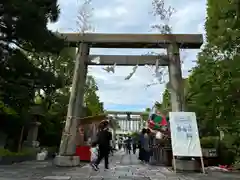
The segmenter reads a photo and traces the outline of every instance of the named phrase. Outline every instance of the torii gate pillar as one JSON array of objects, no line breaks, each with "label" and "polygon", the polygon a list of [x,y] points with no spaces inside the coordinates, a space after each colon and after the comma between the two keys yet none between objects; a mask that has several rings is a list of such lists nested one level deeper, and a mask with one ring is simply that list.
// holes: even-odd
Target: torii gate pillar
[{"label": "torii gate pillar", "polygon": [[79,156],[75,156],[76,150],[76,136],[78,124],[78,120],[81,116],[82,112],[82,108],[84,92],[84,88],[86,80],[87,71],[87,67],[86,63],[88,59],[89,49],[88,44],[82,43],[81,43],[78,50],[76,58],[74,73],[73,77],[72,86],[69,102],[68,108],[67,117],[61,140],[61,142],[59,150],[59,155],[55,157],[54,162],[55,165],[60,166],[66,166],[64,167],[71,166],[77,166],[81,163],[80,162]]},{"label": "torii gate pillar", "polygon": [[169,71],[169,82],[170,86],[171,100],[172,112],[177,112],[184,111],[185,109],[184,90],[184,86],[182,77],[181,64],[180,58],[179,47],[177,44],[169,44],[167,51],[169,58],[169,63],[168,67]]}]

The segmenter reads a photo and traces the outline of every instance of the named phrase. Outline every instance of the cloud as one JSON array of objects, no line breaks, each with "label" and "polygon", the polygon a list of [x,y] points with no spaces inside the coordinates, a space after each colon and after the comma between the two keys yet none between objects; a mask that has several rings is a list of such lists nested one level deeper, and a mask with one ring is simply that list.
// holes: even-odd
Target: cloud
[{"label": "cloud", "polygon": [[[128,108],[134,110],[142,110],[146,107],[151,107],[156,100],[161,102],[162,98],[162,94],[165,88],[165,84],[160,84],[147,88],[146,85],[153,80],[152,73],[146,67],[139,67],[133,77],[127,81],[123,79],[131,72],[132,67],[117,67],[115,74],[108,73],[98,66],[98,67],[89,67],[89,74],[94,76],[99,87],[99,93],[100,98],[104,103],[105,108],[109,109],[120,110]],[[113,33],[148,33],[151,25],[159,22],[159,20],[151,15],[152,7],[150,0],[113,0],[108,2],[101,0],[92,0],[92,7],[94,8],[92,22],[96,32]],[[192,1],[186,0],[166,0],[167,4],[173,5],[176,11],[171,20],[171,24],[173,28],[173,33],[204,33],[205,9],[206,0],[196,0]],[[62,32],[69,32],[77,29],[76,23],[79,6],[78,0],[60,0],[59,3],[61,10],[60,20],[54,24],[49,24],[47,28],[54,30],[58,30]],[[140,49],[97,49],[91,49],[91,54],[124,54],[139,55],[147,53],[152,50]],[[183,50],[181,53],[181,58],[185,60],[182,66],[183,76],[186,77],[189,75],[188,71],[195,65],[194,61],[199,50]],[[154,52],[161,52],[155,49]],[[166,81],[169,77],[165,77]]]}]

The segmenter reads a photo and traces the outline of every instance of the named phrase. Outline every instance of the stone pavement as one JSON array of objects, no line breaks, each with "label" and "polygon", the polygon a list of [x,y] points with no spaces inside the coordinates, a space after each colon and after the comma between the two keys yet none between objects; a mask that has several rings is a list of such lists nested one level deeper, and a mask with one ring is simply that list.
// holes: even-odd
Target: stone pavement
[{"label": "stone pavement", "polygon": [[82,167],[65,168],[61,167],[56,167],[49,161],[36,161],[26,162],[10,165],[4,166],[0,165],[0,180],[64,180],[118,180],[116,179],[126,180],[189,180],[240,180],[240,175],[238,174],[214,172],[209,173],[205,175],[200,173],[194,173],[186,174],[175,173],[169,168],[161,166],[153,166],[140,164],[138,160],[136,155],[125,155],[125,153],[119,150],[110,160],[111,164],[111,168],[105,172],[104,168],[102,163],[100,166],[100,171],[96,172],[92,170],[88,164]]}]

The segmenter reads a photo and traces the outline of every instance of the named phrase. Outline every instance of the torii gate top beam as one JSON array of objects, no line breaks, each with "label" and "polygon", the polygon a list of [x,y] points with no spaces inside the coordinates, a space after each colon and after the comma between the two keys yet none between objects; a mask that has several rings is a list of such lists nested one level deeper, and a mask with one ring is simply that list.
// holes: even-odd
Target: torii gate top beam
[{"label": "torii gate top beam", "polygon": [[200,48],[203,42],[203,36],[200,34],[112,34],[90,33],[86,33],[82,34],[78,33],[57,33],[56,35],[67,40],[70,46],[74,47],[78,46],[78,43],[83,42],[89,43],[91,47],[96,48],[167,48],[169,44],[173,43],[177,43],[182,48],[192,49],[196,49]]},{"label": "torii gate top beam", "polygon": [[140,116],[144,114],[146,114],[146,112],[139,112],[131,111],[133,112],[129,111],[127,112],[125,111],[108,111],[104,112],[107,114],[118,115],[127,115],[125,114],[130,113],[132,115],[140,115]]}]

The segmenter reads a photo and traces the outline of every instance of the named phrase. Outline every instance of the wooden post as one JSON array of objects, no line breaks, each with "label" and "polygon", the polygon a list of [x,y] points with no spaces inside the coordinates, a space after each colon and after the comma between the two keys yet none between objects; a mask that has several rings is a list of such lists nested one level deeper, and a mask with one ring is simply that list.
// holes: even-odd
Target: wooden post
[{"label": "wooden post", "polygon": [[177,44],[170,44],[167,50],[169,58],[169,63],[168,67],[169,71],[169,80],[171,96],[171,102],[172,112],[175,112],[184,111],[185,107],[184,98],[184,86],[182,78],[181,63],[180,59],[179,48]]},{"label": "wooden post", "polygon": [[[72,85],[71,91],[68,108],[67,117],[65,124],[64,130],[63,130],[61,142],[59,150],[59,155],[54,159],[54,163],[58,166],[75,166],[79,165],[79,157],[75,156],[76,150],[76,140],[75,142],[76,137],[78,121],[77,118],[81,114],[82,110],[83,92],[83,87],[85,83],[84,80],[86,75],[85,70],[85,62],[87,61],[88,57],[88,45],[81,42],[76,58],[75,66]],[[79,87],[81,83],[82,87]],[[81,104],[80,108],[78,106]]]}]

